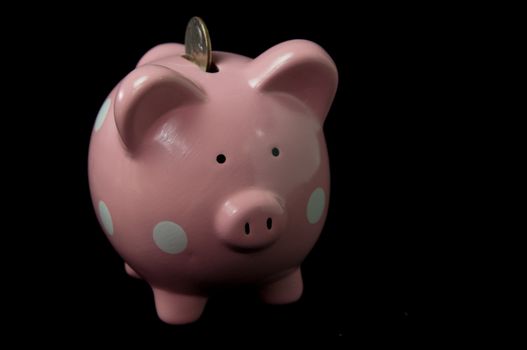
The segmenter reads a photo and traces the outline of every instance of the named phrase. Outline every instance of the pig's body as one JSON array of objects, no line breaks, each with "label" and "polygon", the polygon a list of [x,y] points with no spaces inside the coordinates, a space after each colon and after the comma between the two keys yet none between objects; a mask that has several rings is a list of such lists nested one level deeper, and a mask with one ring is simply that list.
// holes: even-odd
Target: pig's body
[{"label": "pig's body", "polygon": [[[137,69],[125,78],[111,93],[101,109],[92,134],[89,158],[89,175],[92,197],[99,220],[112,244],[128,265],[127,272],[141,276],[153,287],[158,315],[168,323],[186,323],[198,318],[206,302],[207,293],[219,286],[250,283],[260,286],[262,298],[271,303],[286,303],[298,299],[303,291],[299,266],[318,238],[325,219],[329,197],[329,166],[322,125],[336,88],[336,71],[331,60],[317,45],[304,41],[292,41],[273,48],[255,60],[233,54],[213,53],[219,73],[206,73],[182,57],[184,49],[180,44],[169,44],[156,47],[144,56]],[[310,78],[295,85],[314,69],[308,65],[315,65],[314,74],[321,87]],[[310,60],[299,57],[307,54]]]}]

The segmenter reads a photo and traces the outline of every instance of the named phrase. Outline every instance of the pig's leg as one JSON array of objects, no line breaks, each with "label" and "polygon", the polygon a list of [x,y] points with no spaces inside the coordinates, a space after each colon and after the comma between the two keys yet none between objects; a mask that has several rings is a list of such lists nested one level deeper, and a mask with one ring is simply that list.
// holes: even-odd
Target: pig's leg
[{"label": "pig's leg", "polygon": [[125,270],[128,275],[135,278],[141,279],[141,278],[125,261]]},{"label": "pig's leg", "polygon": [[303,290],[303,285],[300,268],[296,268],[286,275],[263,286],[260,290],[260,295],[263,301],[270,304],[287,304],[296,301],[301,297]]},{"label": "pig's leg", "polygon": [[200,317],[207,301],[207,297],[196,295],[180,294],[156,288],[153,288],[156,308],[159,318],[163,321],[170,324],[183,324],[195,321]]}]

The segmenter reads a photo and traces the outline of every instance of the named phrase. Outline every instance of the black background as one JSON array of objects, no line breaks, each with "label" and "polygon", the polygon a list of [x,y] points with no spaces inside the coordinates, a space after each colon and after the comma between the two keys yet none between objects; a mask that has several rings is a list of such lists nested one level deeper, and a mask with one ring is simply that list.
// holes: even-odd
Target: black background
[{"label": "black background", "polygon": [[[151,338],[169,344],[181,339],[225,339],[234,342],[242,336],[258,340],[285,337],[298,340],[315,338],[332,339],[353,343],[361,340],[405,344],[411,342],[431,301],[423,301],[427,277],[432,273],[428,264],[442,228],[437,219],[439,203],[433,198],[445,189],[449,175],[440,165],[451,134],[445,134],[445,125],[450,121],[444,113],[444,102],[452,97],[442,83],[448,77],[453,48],[444,50],[451,19],[441,18],[436,9],[371,6],[342,8],[305,6],[289,10],[247,2],[239,12],[227,4],[213,8],[182,10],[178,4],[139,6],[113,10],[103,6],[60,8],[63,13],[41,19],[25,42],[24,60],[42,66],[31,73],[40,93],[23,108],[36,107],[23,134],[35,159],[30,162],[16,158],[19,167],[27,166],[38,179],[28,186],[33,193],[17,204],[35,210],[35,219],[24,222],[32,233],[21,237],[32,241],[37,252],[31,260],[30,277],[21,277],[30,285],[27,298],[36,305],[21,313],[17,326],[33,326],[55,340],[65,333],[83,340],[103,335],[120,339]],[[303,265],[305,292],[300,302],[285,306],[267,306],[245,289],[231,290],[212,296],[201,319],[190,326],[168,326],[156,317],[151,291],[145,283],[126,276],[122,262],[101,231],[92,207],[87,180],[87,151],[95,116],[108,93],[135,65],[143,53],[160,42],[183,42],[187,20],[197,14],[207,22],[214,49],[255,57],[277,43],[296,38],[313,40],[326,49],[339,69],[339,88],[324,128],[330,155],[332,188],[330,210],[321,238]]]}]

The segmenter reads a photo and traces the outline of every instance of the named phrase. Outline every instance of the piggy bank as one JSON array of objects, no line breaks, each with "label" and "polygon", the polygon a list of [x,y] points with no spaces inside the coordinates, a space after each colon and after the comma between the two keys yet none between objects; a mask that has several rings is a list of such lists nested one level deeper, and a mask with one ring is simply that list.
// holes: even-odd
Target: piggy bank
[{"label": "piggy bank", "polygon": [[152,287],[157,313],[162,321],[172,324],[189,323],[199,318],[211,293],[219,288],[248,284],[253,285],[264,302],[275,304],[291,303],[300,298],[303,288],[300,265],[318,239],[327,214],[330,188],[328,155],[323,132],[323,124],[336,92],[338,76],[334,62],[321,47],[311,41],[293,40],[276,45],[254,59],[231,53],[213,52],[216,72],[204,72],[184,57],[184,45],[171,43],[154,47],[141,58],[136,68],[117,85],[104,102],[95,121],[89,149],[89,184],[96,215],[109,241],[124,261],[126,273],[147,282]]}]

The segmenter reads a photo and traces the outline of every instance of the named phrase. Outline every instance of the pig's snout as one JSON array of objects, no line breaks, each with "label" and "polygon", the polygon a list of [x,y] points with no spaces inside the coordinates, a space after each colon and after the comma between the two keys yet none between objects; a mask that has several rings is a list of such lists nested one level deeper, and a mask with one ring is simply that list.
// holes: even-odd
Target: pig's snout
[{"label": "pig's snout", "polygon": [[286,223],[286,212],[282,200],[275,194],[269,191],[257,189],[250,189],[238,193],[233,196],[226,199],[222,204],[216,216],[216,230],[219,237],[225,244],[234,249],[239,251],[248,252],[265,248],[274,243],[282,233]]}]

